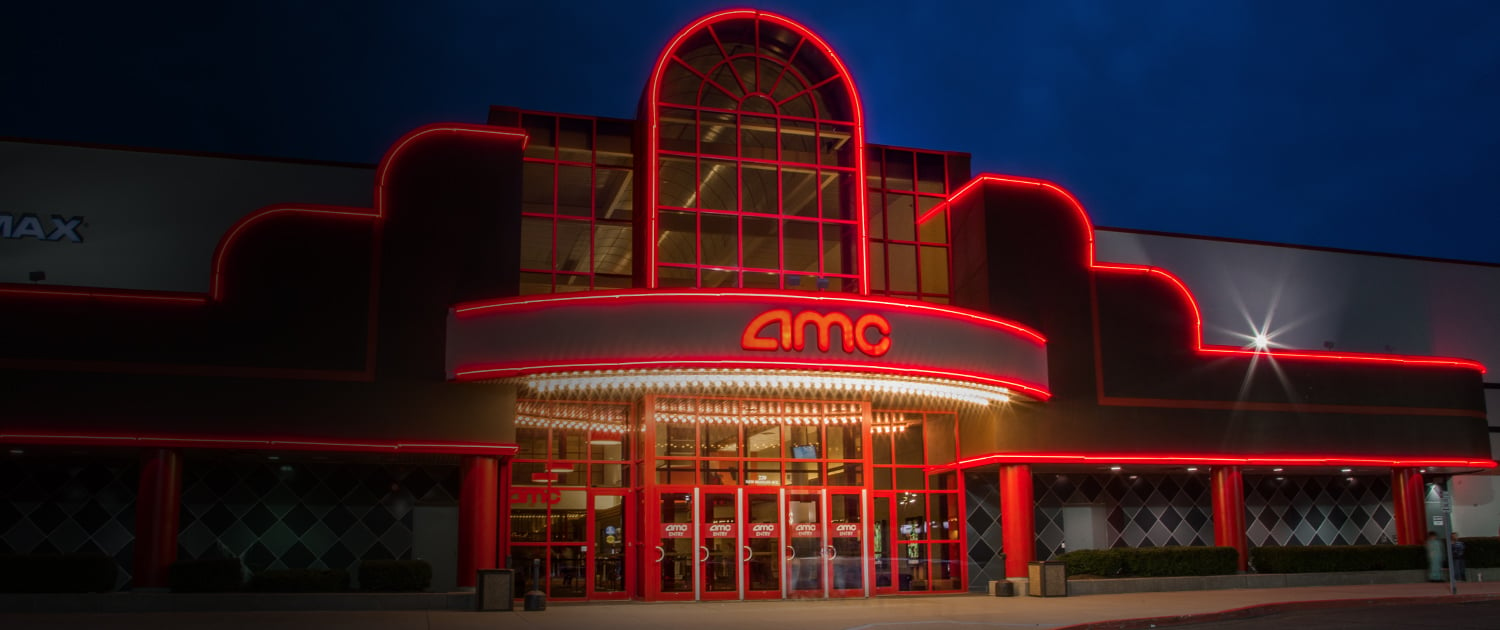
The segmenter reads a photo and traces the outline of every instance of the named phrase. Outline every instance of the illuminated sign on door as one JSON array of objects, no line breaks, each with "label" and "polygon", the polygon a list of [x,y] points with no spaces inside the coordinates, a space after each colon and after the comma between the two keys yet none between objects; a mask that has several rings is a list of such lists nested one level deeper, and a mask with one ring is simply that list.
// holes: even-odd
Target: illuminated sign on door
[{"label": "illuminated sign on door", "polygon": [[734,523],[707,523],[704,528],[704,538],[735,538]]},{"label": "illuminated sign on door", "polygon": [[821,537],[822,533],[820,524],[816,523],[800,523],[791,525],[791,536],[795,538],[814,538]]},{"label": "illuminated sign on door", "polygon": [[690,524],[686,523],[663,523],[661,526],[661,538],[686,538],[690,537]]},{"label": "illuminated sign on door", "polygon": [[[772,351],[781,350],[801,352],[806,348],[806,331],[808,326],[815,326],[817,347],[822,352],[829,352],[832,347],[832,334],[835,327],[839,330],[843,352],[852,353],[857,349],[868,356],[878,357],[887,353],[891,346],[891,326],[887,319],[878,314],[869,313],[854,319],[840,312],[820,313],[813,311],[802,311],[794,315],[789,309],[774,309],[755,316],[742,332],[741,347],[746,350]],[[779,337],[761,336],[774,326],[779,326]],[[870,341],[872,328],[876,341]]]},{"label": "illuminated sign on door", "polygon": [[859,537],[859,523],[835,523],[833,526],[832,537]]},{"label": "illuminated sign on door", "polygon": [[513,487],[509,495],[510,503],[535,504],[540,503],[548,505],[555,505],[561,500],[562,494],[560,490],[544,487]]},{"label": "illuminated sign on door", "polygon": [[780,538],[779,523],[755,523],[750,526],[749,534],[750,538]]}]

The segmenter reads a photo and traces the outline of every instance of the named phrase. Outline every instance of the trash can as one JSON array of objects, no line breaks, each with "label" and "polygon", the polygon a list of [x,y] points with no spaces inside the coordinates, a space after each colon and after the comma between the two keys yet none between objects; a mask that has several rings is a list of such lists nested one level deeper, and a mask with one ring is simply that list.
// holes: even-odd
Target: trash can
[{"label": "trash can", "polygon": [[477,572],[475,600],[477,611],[512,611],[514,607],[514,571],[510,569],[482,569]]},{"label": "trash can", "polygon": [[988,593],[993,596],[998,597],[1011,597],[1015,596],[1015,586],[1013,582],[1006,580],[993,580],[988,582]]},{"label": "trash can", "polygon": [[1067,575],[1065,562],[1044,561],[1042,562],[1032,562],[1028,564],[1028,595],[1039,597],[1058,597],[1067,595]]}]

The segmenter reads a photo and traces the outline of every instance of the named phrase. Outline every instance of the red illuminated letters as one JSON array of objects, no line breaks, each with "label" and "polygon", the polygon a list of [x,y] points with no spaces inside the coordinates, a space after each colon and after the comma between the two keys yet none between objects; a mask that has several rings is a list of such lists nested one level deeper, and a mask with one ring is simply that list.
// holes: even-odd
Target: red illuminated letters
[{"label": "red illuminated letters", "polygon": [[[773,309],[755,317],[743,331],[741,343],[743,349],[761,351],[803,351],[806,346],[806,331],[809,326],[815,327],[817,348],[823,352],[829,352],[832,346],[834,327],[838,328],[843,351],[850,354],[857,349],[868,356],[877,357],[887,353],[891,345],[889,321],[877,314],[870,313],[853,320],[845,314],[836,312],[824,314],[813,311],[803,311],[794,315],[787,309]],[[779,326],[779,337],[767,337],[761,335],[772,326]],[[869,332],[872,328],[876,333],[877,341],[871,342]]]}]

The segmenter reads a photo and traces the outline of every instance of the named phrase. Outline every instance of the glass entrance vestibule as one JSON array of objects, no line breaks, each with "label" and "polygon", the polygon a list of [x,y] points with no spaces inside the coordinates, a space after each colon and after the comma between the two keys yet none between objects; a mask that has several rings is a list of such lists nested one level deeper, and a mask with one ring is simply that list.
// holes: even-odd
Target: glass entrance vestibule
[{"label": "glass entrance vestibule", "polygon": [[518,585],[540,589],[557,599],[710,600],[863,597],[885,593],[963,591],[962,488],[953,465],[958,448],[955,410],[881,408],[869,401],[754,398],[644,394],[629,401],[523,400],[518,403],[517,440],[521,450],[506,474],[508,565],[518,570]]}]

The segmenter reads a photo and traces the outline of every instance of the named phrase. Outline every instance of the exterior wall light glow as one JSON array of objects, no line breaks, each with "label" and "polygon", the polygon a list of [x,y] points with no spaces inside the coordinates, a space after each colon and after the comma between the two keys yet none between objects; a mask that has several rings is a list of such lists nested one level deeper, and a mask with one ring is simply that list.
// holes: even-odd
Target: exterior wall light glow
[{"label": "exterior wall light glow", "polygon": [[931,377],[881,375],[839,372],[692,369],[688,370],[616,370],[552,373],[513,378],[540,395],[586,394],[590,395],[631,394],[647,391],[666,393],[702,392],[736,394],[770,390],[844,397],[866,397],[876,395],[904,396],[953,401],[981,406],[1009,402],[1011,392],[1006,388]]}]

